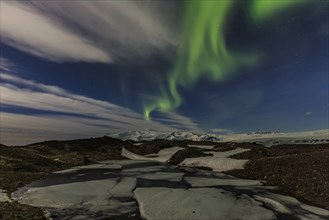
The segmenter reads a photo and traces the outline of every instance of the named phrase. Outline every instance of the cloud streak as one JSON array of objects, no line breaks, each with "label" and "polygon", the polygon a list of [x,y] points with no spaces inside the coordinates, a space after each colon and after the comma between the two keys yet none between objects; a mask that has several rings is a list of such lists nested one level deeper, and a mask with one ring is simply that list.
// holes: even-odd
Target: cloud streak
[{"label": "cloud streak", "polygon": [[32,8],[13,2],[1,1],[1,40],[7,44],[25,52],[48,59],[56,61],[65,61],[63,60],[75,61],[80,60],[90,62],[109,62],[112,60],[105,51],[93,45],[89,42],[67,30],[46,17],[43,16]]},{"label": "cloud streak", "polygon": [[[129,131],[149,129],[156,131],[176,131],[180,129],[189,130],[197,130],[197,124],[187,117],[174,113],[166,113],[165,118],[157,118],[153,121],[145,121],[142,115],[129,109],[112,103],[91,98],[75,94],[56,86],[48,85],[25,79],[6,73],[0,73],[0,95],[2,108],[1,112],[1,141],[5,144],[24,144],[47,139],[58,139],[77,138],[103,135],[125,131]],[[33,115],[5,112],[6,107],[16,108],[32,109],[43,112]]]},{"label": "cloud streak", "polygon": [[151,2],[121,1],[47,1],[15,2],[1,1],[1,38],[3,42],[25,52],[47,59],[58,62],[71,61],[102,62],[111,62],[117,60],[149,56],[153,54],[155,50],[164,50],[169,46],[175,44],[176,40],[175,36],[170,28],[169,19],[164,19],[158,5],[161,4],[161,11],[169,11],[168,4]]}]

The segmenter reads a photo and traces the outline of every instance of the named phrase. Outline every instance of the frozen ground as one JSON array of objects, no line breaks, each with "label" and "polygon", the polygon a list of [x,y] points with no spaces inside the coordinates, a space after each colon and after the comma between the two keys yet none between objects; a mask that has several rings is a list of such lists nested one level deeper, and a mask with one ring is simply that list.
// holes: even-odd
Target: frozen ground
[{"label": "frozen ground", "polygon": [[99,164],[79,167],[56,173],[22,188],[12,194],[12,198],[22,203],[41,207],[49,211],[54,219],[103,219],[110,216],[120,216],[124,218],[132,217],[152,219],[265,219],[328,219],[329,215],[327,210],[303,204],[294,198],[277,194],[275,188],[263,186],[260,181],[245,180],[218,173],[185,167],[170,166],[163,163],[148,161],[123,160],[125,161],[105,161]]},{"label": "frozen ground", "polygon": [[246,151],[248,151],[248,149],[247,149],[238,148],[233,150],[224,152],[214,152],[210,151],[206,153],[209,153],[214,155],[212,156],[205,157],[187,158],[179,164],[182,165],[192,167],[208,167],[212,169],[213,171],[222,172],[230,170],[238,169],[242,169],[244,164],[248,161],[246,160],[240,160],[228,158],[229,156]]},{"label": "frozen ground", "polygon": [[[248,149],[237,148],[237,149],[232,150],[224,152],[216,152],[210,151],[206,153],[214,154],[212,156],[192,158],[187,158],[180,163],[179,165],[187,166],[192,167],[210,167],[213,171],[222,172],[230,170],[238,169],[242,169],[247,160],[240,160],[228,158],[229,156],[246,151],[248,151]],[[178,151],[185,148],[176,147],[168,148],[162,150],[157,154],[152,154],[150,158],[148,155],[144,156],[133,153],[124,148],[122,150],[122,155],[130,159],[135,160],[146,160],[151,161],[164,162],[168,161],[171,157],[173,155]],[[197,147],[201,149],[210,149],[214,147],[212,146],[192,145],[193,147]]]}]

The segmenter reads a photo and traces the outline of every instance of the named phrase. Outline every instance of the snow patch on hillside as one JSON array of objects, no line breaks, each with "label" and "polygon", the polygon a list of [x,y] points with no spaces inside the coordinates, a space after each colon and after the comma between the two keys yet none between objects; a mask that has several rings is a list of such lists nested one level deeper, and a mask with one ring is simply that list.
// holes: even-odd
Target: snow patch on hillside
[{"label": "snow patch on hillside", "polygon": [[238,148],[233,150],[224,152],[213,152],[211,151],[206,153],[208,153],[213,154],[213,156],[203,157],[191,158],[187,158],[183,161],[180,164],[180,165],[192,167],[208,167],[213,169],[211,170],[218,172],[222,172],[237,169],[242,169],[244,165],[248,160],[240,160],[228,158],[229,156],[243,152],[247,151],[250,149],[246,149]]},{"label": "snow patch on hillside", "polygon": [[258,142],[263,143],[268,146],[279,144],[308,144],[325,143],[329,143],[329,129],[325,129],[323,130],[310,131],[302,132],[292,132],[288,133],[280,132],[251,132],[243,134],[228,134],[224,135],[216,134],[210,134],[190,132],[160,132],[145,130],[147,131],[137,131],[121,133],[111,135],[111,137],[118,138],[123,140],[146,141],[150,141],[158,139],[169,140],[184,140],[201,141],[224,142]]}]

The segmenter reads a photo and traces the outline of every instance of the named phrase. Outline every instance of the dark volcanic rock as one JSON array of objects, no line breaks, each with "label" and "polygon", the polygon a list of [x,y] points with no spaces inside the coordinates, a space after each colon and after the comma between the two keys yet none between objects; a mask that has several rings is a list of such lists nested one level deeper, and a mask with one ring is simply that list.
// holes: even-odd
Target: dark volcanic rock
[{"label": "dark volcanic rock", "polygon": [[21,204],[15,201],[16,202],[0,202],[0,219],[5,219],[9,220],[14,219],[12,220],[20,219],[25,220],[29,219],[34,220],[45,220],[47,219],[44,215],[42,210],[38,208],[29,206],[27,205]]},{"label": "dark volcanic rock", "polygon": [[14,190],[19,186],[29,183],[48,174],[48,173],[63,169],[69,168],[73,166],[89,164],[102,160],[121,159],[126,159],[121,154],[121,150],[123,146],[129,146],[130,144],[123,141],[105,136],[106,137],[76,140],[60,141],[47,141],[20,147],[0,145],[0,188],[10,192]]},{"label": "dark volcanic rock", "polygon": [[258,147],[253,147],[248,151],[243,152],[238,154],[233,155],[229,158],[240,159],[258,159],[258,158],[274,156],[275,155],[269,148],[265,147],[261,147],[257,146]]},{"label": "dark volcanic rock", "polygon": [[249,152],[245,152],[231,157],[249,159],[251,160],[245,164],[244,169],[225,172],[225,173],[245,178],[263,180],[269,185],[279,186],[282,191],[288,194],[291,194],[301,200],[314,205],[329,209],[329,144],[315,144],[311,145],[305,144],[294,144],[290,145],[286,144],[267,148],[253,149]]},{"label": "dark volcanic rock", "polygon": [[[127,159],[120,155],[122,147],[131,145],[131,144],[118,139],[106,137],[75,140],[61,141],[47,141],[33,144],[26,146],[10,146],[0,145],[0,189],[3,189],[10,193],[20,187],[46,176],[52,172],[69,168],[75,166],[93,163],[102,160]],[[0,219],[45,219],[41,209],[21,204],[16,202],[8,203],[0,202]]]},{"label": "dark volcanic rock", "polygon": [[48,141],[27,145],[27,146],[38,149],[42,148],[43,146],[47,146],[47,148],[51,148],[60,150],[71,151],[94,151],[97,149],[109,147],[119,147],[128,144],[128,143],[119,139],[112,138],[107,136],[103,136],[105,137],[96,138],[82,139],[75,140],[57,141]]},{"label": "dark volcanic rock", "polygon": [[232,150],[236,149],[236,147],[229,145],[217,145],[212,149],[215,151],[219,152],[223,152]]},{"label": "dark volcanic rock", "polygon": [[173,143],[170,143],[170,141],[166,141],[158,140],[157,141],[145,142],[140,145],[136,146],[134,145],[126,147],[128,150],[132,152],[140,155],[153,154],[158,153],[161,149],[174,147]]},{"label": "dark volcanic rock", "polygon": [[191,147],[181,150],[175,153],[167,162],[168,163],[172,165],[177,165],[182,162],[185,158],[206,157],[204,156],[213,156],[213,154],[209,154],[205,153],[201,150],[197,148]]}]

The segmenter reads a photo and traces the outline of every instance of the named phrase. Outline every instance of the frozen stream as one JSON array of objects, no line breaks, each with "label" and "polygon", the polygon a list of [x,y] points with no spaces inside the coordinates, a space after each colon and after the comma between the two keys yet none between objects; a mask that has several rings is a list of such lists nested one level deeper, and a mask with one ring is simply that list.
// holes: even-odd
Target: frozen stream
[{"label": "frozen stream", "polygon": [[168,165],[164,163],[145,161],[122,160],[124,161],[107,161],[94,165],[77,167],[52,174],[44,179],[37,181],[18,190],[12,194],[12,198],[22,203],[41,207],[50,212],[53,219],[105,219],[110,216],[125,219],[138,219],[142,217],[148,219],[271,219],[327,219],[329,215],[327,210],[314,207],[303,204],[294,198],[277,194],[274,188],[264,186],[258,181],[240,179],[218,173]]}]

